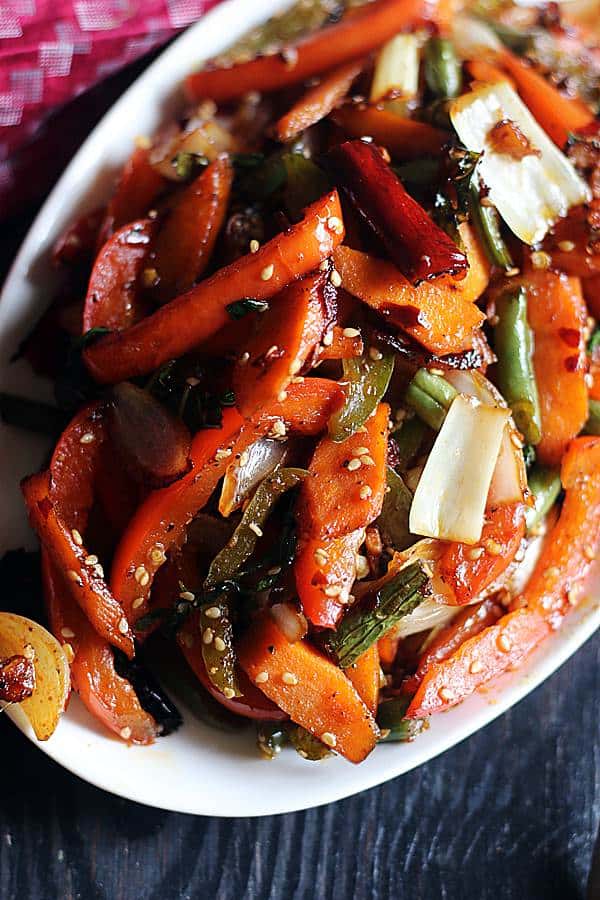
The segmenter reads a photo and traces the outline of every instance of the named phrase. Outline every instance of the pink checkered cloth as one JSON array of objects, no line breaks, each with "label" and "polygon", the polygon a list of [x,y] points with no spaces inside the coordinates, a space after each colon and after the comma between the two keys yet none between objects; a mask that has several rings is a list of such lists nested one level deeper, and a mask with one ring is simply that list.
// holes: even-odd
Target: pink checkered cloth
[{"label": "pink checkered cloth", "polygon": [[73,130],[78,131],[77,116],[82,102],[74,106],[70,121],[68,107],[61,113],[60,132],[65,138],[58,148],[56,129],[44,129],[44,124],[56,110],[121,68],[167,40],[171,35],[199,18],[221,0],[1,0],[0,5],[0,219],[23,207],[23,199],[34,200],[37,194],[42,195],[56,175],[49,160],[74,152]]}]

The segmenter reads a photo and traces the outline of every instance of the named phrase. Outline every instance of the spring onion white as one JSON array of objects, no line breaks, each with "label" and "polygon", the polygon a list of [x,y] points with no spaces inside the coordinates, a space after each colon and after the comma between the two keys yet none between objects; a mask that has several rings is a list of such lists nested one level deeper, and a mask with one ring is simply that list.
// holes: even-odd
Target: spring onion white
[{"label": "spring onion white", "polygon": [[418,92],[419,72],[419,42],[416,34],[399,34],[390,40],[382,49],[378,55],[371,87],[370,98],[371,103],[379,103],[392,98],[403,100],[414,98]]}]

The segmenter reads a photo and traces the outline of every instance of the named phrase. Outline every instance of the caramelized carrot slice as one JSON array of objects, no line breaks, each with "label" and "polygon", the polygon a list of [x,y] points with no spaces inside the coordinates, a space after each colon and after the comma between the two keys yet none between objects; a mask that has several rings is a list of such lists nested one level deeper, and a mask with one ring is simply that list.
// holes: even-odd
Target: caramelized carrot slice
[{"label": "caramelized carrot slice", "polygon": [[358,658],[356,662],[344,670],[359,695],[373,716],[376,716],[379,697],[380,683],[380,666],[378,646],[376,642]]},{"label": "caramelized carrot slice", "polygon": [[306,640],[289,643],[268,613],[264,614],[253,623],[237,647],[240,664],[252,682],[260,684],[260,689],[295,722],[308,730],[351,762],[359,763],[371,752],[377,740],[378,729],[372,715],[343,671],[322,655]]},{"label": "caramelized carrot slice", "polygon": [[279,54],[267,55],[226,68],[205,69],[187,77],[185,86],[188,97],[193,101],[208,97],[218,102],[231,100],[251,90],[266,92],[297,84],[324,71],[365,55],[402,29],[421,20],[428,11],[426,3],[421,0],[381,0],[357,11],[331,27],[320,30],[297,45],[292,58]]},{"label": "caramelized carrot slice", "polygon": [[308,207],[303,220],[275,237],[255,253],[246,255],[161,308],[152,315],[123,331],[107,335],[86,349],[84,357],[91,374],[102,383],[115,382],[152,371],[169,359],[180,356],[218,331],[228,321],[227,304],[249,296],[259,299],[272,297],[292,282],[314,270],[322,260],[330,256],[345,234],[339,225],[342,215],[338,196],[335,190]]},{"label": "caramelized carrot slice", "polygon": [[109,644],[97,634],[71,597],[69,589],[63,579],[60,571],[52,562],[47,551],[42,549],[42,581],[50,628],[63,647],[70,664],[73,687],[90,713],[112,732],[127,741],[137,744],[151,744],[159,732],[158,724],[141,706],[135,691],[129,682],[117,674],[114,665],[114,654]]},{"label": "caramelized carrot slice", "polygon": [[223,155],[209,165],[185,190],[158,233],[154,246],[155,259],[154,264],[158,279],[156,295],[163,303],[189,290],[205,269],[211,257],[216,239],[224,221],[233,180],[233,169],[227,157]]},{"label": "caramelized carrot slice", "polygon": [[476,547],[455,542],[449,543],[439,559],[439,573],[444,583],[451,587],[457,605],[467,604],[496,580],[503,573],[514,558],[525,532],[525,522],[524,507],[523,503],[514,503],[503,506],[499,506],[486,511],[486,519],[482,532],[481,539]]},{"label": "caramelized carrot slice", "polygon": [[331,539],[317,538],[301,538],[294,563],[294,571],[296,587],[304,613],[312,624],[318,627],[335,627],[348,603],[351,589],[356,577],[357,565],[356,558],[358,550],[364,540],[364,528],[359,528],[354,531]]},{"label": "caramelized carrot slice", "polygon": [[449,138],[448,134],[426,123],[400,117],[386,110],[380,110],[374,107],[365,107],[357,105],[347,105],[336,110],[332,115],[333,121],[352,138],[371,137],[375,143],[386,148],[393,157],[405,160],[417,158],[426,155],[439,155]]},{"label": "caramelized carrot slice", "polygon": [[335,442],[328,436],[322,438],[315,451],[309,467],[309,476],[305,480],[300,491],[298,517],[302,534],[318,538],[332,538],[344,535],[364,527],[380,514],[386,483],[387,440],[389,427],[389,408],[387,404],[380,403],[374,413],[365,423],[363,428],[342,442]]},{"label": "caramelized carrot slice", "polygon": [[308,90],[297,102],[275,125],[275,132],[279,141],[283,142],[291,140],[298,134],[323,119],[341,102],[348,92],[353,82],[360,73],[363,67],[364,61],[354,61],[333,71],[327,75],[314,87]]},{"label": "caramelized carrot slice", "polygon": [[292,378],[300,372],[320,341],[327,323],[323,290],[327,277],[326,273],[318,273],[293,284],[284,290],[275,303],[268,311],[258,317],[254,333],[241,346],[242,351],[233,373],[233,384],[237,407],[244,416],[250,416],[266,405],[272,403],[287,386]]},{"label": "caramelized carrot slice", "polygon": [[83,321],[83,333],[93,328],[102,327],[112,330],[127,328],[141,316],[139,278],[148,258],[155,223],[148,219],[142,219],[126,225],[112,235],[100,250],[93,267],[84,306]]},{"label": "caramelized carrot slice", "polygon": [[286,396],[271,404],[267,410],[257,413],[254,420],[258,423],[269,422],[269,431],[275,419],[283,419],[289,432],[301,436],[314,436],[324,431],[332,414],[344,401],[345,395],[340,383],[326,379],[310,377],[298,382],[291,383],[284,392]]},{"label": "caramelized carrot slice", "polygon": [[485,59],[475,59],[464,62],[465,69],[472,80],[487,83],[494,83],[502,81],[508,82],[516,90],[514,82],[506,72],[500,67]]},{"label": "caramelized carrot slice", "polygon": [[587,206],[577,206],[570,210],[567,216],[558,220],[551,232],[544,241],[543,250],[551,255],[552,267],[571,276],[581,277],[584,281],[584,294],[592,300],[591,310],[600,312],[600,301],[594,302],[594,297],[598,295],[600,274],[600,256],[594,243],[596,235],[588,219],[589,210]]},{"label": "caramelized carrot slice", "polygon": [[392,263],[368,255],[345,246],[338,247],[334,254],[335,265],[341,276],[344,287],[414,338],[431,352],[441,355],[463,351],[472,347],[478,329],[485,317],[472,301],[484,291],[489,279],[489,268],[470,230],[461,225],[461,233],[465,239],[470,270],[461,282],[442,279],[422,283],[416,287],[412,286]]},{"label": "caramelized carrot slice", "polygon": [[542,439],[535,449],[540,461],[549,465],[559,464],[569,441],[579,433],[588,418],[588,401],[585,377],[587,366],[584,335],[587,313],[579,279],[569,277],[546,270],[533,270],[527,275],[528,295],[528,319],[535,336],[534,367],[541,405]]},{"label": "caramelized carrot slice", "polygon": [[105,239],[114,231],[126,224],[147,215],[158,195],[163,189],[165,185],[165,180],[154,168],[150,162],[150,150],[144,147],[136,147],[123,169],[111,200],[107,209],[105,221],[102,231]]},{"label": "caramelized carrot slice", "polygon": [[355,358],[362,355],[364,351],[364,344],[361,335],[349,334],[345,334],[345,329],[337,325],[331,329],[331,341],[318,347],[316,361],[328,360],[331,359],[338,360]]}]

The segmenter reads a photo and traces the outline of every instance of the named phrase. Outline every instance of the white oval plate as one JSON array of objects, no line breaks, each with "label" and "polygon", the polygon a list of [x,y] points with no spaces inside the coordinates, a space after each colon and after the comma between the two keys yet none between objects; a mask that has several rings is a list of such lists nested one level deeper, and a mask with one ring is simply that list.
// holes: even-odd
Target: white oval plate
[{"label": "white oval plate", "polygon": [[[600,624],[600,605],[589,598],[519,672],[507,675],[488,692],[473,697],[460,706],[432,720],[431,728],[411,744],[382,745],[359,767],[336,757],[320,763],[307,763],[290,750],[270,764],[259,757],[250,732],[223,734],[199,723],[188,712],[183,729],[147,748],[129,747],[107,735],[74,696],[53,738],[38,746],[61,765],[91,783],[123,797],[168,810],[219,816],[252,816],[296,811],[335,801],[393,778],[423,763],[472,734],[525,696],[575,652]],[[51,298],[56,277],[49,265],[49,250],[60,233],[77,215],[98,205],[110,192],[116,168],[124,162],[137,135],[150,133],[179,107],[181,80],[203,60],[222,50],[248,29],[291,0],[227,0],[174,42],[120,99],[84,143],[44,205],[22,247],[0,297],[0,383],[3,389],[42,398],[49,396],[49,385],[33,376],[25,362],[8,363],[20,340]],[[3,499],[3,517],[0,526],[0,550],[34,545],[18,487],[19,479],[40,466],[48,449],[46,441],[0,425],[0,495]],[[36,740],[26,726],[23,733]]]}]

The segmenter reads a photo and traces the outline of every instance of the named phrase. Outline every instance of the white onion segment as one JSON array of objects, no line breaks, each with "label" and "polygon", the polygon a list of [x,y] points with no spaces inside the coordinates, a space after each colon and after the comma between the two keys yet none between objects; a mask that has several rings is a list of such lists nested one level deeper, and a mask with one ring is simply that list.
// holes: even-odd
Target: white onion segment
[{"label": "white onion segment", "polygon": [[19,704],[15,704],[8,710],[15,719],[22,719],[24,715],[39,740],[47,740],[53,733],[64,710],[70,691],[70,672],[67,660],[60,644],[48,631],[39,624],[29,619],[12,613],[0,612],[0,658],[30,655],[32,647],[36,682],[33,694]]},{"label": "white onion segment", "polygon": [[370,93],[370,103],[377,103],[396,98],[409,99],[414,98],[418,92],[419,82],[419,40],[416,34],[399,34],[386,43],[380,51],[377,57]]},{"label": "white onion segment", "polygon": [[250,445],[242,456],[242,460],[235,460],[228,466],[224,478],[219,503],[219,511],[222,516],[227,517],[242,505],[243,501],[250,496],[259,483],[273,471],[282,461],[286,452],[286,442],[277,439],[263,438]]}]

